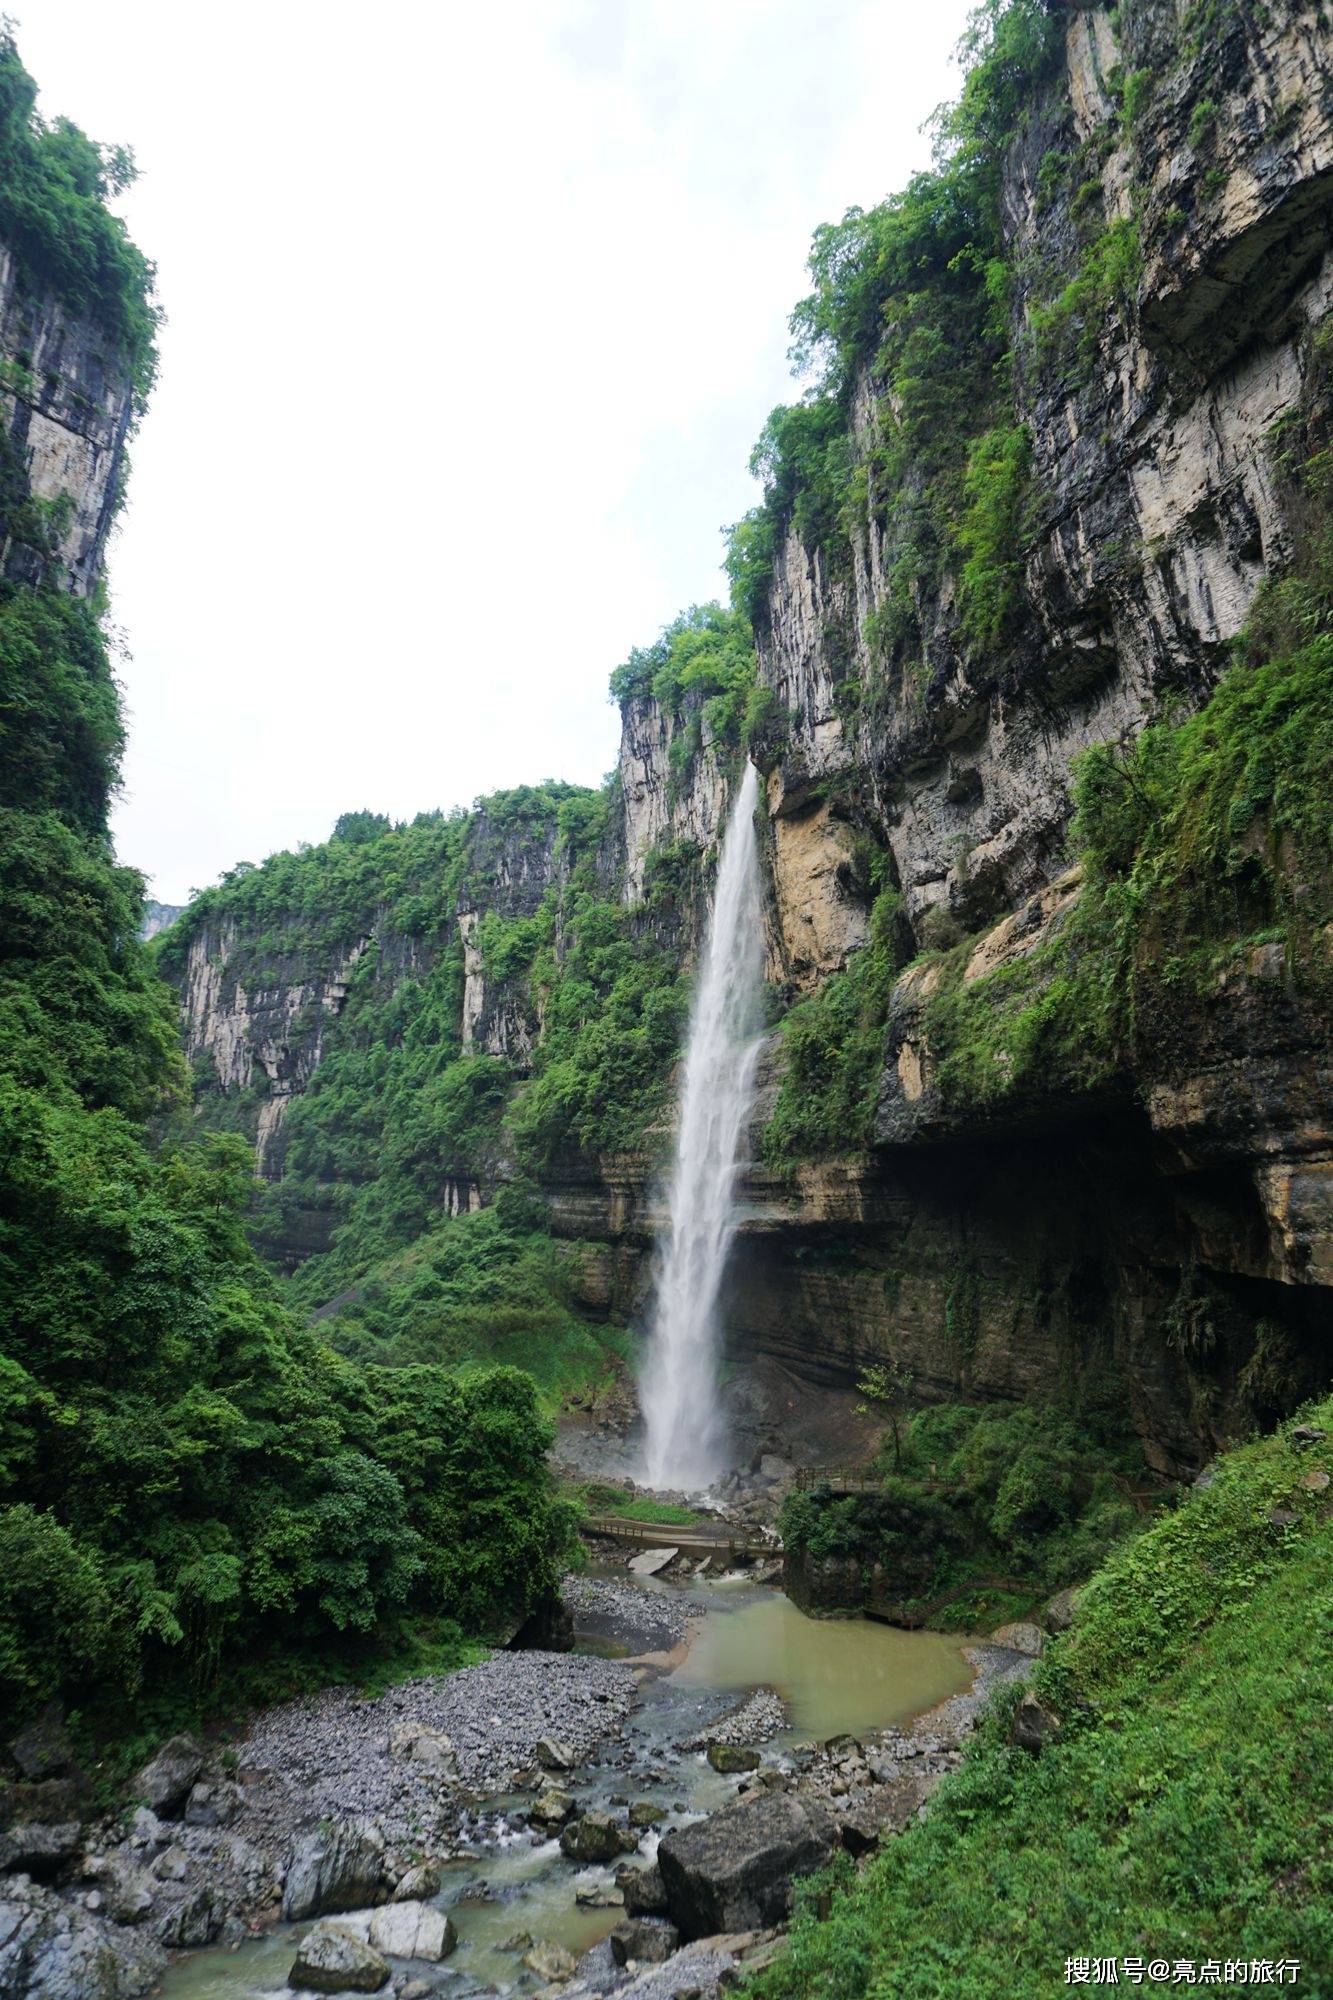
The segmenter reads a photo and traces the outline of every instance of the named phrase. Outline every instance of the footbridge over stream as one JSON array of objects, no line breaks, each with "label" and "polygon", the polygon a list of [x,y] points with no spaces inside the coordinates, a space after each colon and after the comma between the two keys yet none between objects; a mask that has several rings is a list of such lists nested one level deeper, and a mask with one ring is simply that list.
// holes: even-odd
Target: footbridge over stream
[{"label": "footbridge over stream", "polygon": [[783,1552],[781,1540],[722,1523],[712,1526],[704,1522],[681,1524],[649,1522],[609,1514],[588,1516],[582,1524],[583,1534],[647,1549],[674,1548],[687,1555],[721,1555],[739,1559],[780,1558]]}]

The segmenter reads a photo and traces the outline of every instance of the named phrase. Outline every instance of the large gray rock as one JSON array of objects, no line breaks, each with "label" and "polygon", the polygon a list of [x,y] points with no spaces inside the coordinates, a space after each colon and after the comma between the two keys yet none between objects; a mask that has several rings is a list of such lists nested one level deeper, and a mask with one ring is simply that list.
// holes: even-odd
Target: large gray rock
[{"label": "large gray rock", "polygon": [[54,1892],[21,1876],[7,1880],[0,1895],[0,1993],[8,2000],[136,2000],[156,1984],[167,1958],[159,1944],[143,1930],[127,1930],[111,1925],[78,1906],[63,1902]]},{"label": "large gray rock", "polygon": [[379,1991],[389,1982],[390,1968],[378,1951],[355,1935],[350,1929],[332,1922],[315,1924],[300,1945],[289,1976],[290,1983],[295,1989],[320,1993],[371,1993]]},{"label": "large gray rock", "polygon": [[665,1888],[659,1867],[654,1863],[646,1868],[625,1867],[618,1871],[616,1879],[623,1895],[627,1916],[665,1916],[669,1910]]},{"label": "large gray rock", "polygon": [[292,1921],[376,1904],[384,1900],[391,1886],[386,1879],[384,1838],[373,1822],[340,1820],[320,1828],[300,1840],[288,1865],[282,1904],[283,1918]]},{"label": "large gray rock", "polygon": [[443,1911],[424,1901],[397,1901],[374,1912],[369,1923],[369,1943],[377,1950],[392,1957],[414,1959],[437,1963],[453,1952],[458,1941],[454,1923]]},{"label": "large gray rock", "polygon": [[613,1960],[620,1967],[632,1961],[644,1963],[659,1963],[670,1957],[680,1945],[680,1933],[674,1925],[659,1918],[634,1918],[616,1926],[610,1937],[610,1949]]},{"label": "large gray rock", "polygon": [[150,1762],[138,1774],[134,1783],[134,1795],[160,1815],[172,1816],[183,1806],[202,1770],[204,1761],[203,1749],[193,1736],[182,1733],[169,1739]]},{"label": "large gray rock", "polygon": [[[19,1807],[0,1836],[0,1871],[22,1869],[39,1876],[57,1874],[81,1853],[85,1830],[78,1818],[55,1818],[47,1814],[69,1809],[64,1800],[52,1800],[49,1806],[35,1799],[25,1815]],[[53,1792],[59,1788],[57,1783],[8,1786],[8,1792]]]},{"label": "large gray rock", "polygon": [[1012,1743],[1038,1756],[1048,1745],[1058,1739],[1063,1727],[1061,1718],[1029,1690],[1023,1696],[1014,1712],[1011,1724]]},{"label": "large gray rock", "polygon": [[537,1941],[524,1955],[521,1963],[546,1983],[564,1983],[572,1978],[576,1970],[576,1961],[573,1954],[565,1947],[555,1941]]},{"label": "large gray rock", "polygon": [[707,1747],[707,1761],[715,1771],[725,1774],[733,1774],[753,1771],[758,1768],[761,1761],[759,1753],[754,1748],[714,1740]]},{"label": "large gray rock", "polygon": [[560,1837],[561,1850],[569,1858],[584,1864],[609,1863],[625,1850],[627,1841],[631,1848],[635,1844],[615,1820],[605,1813],[592,1810],[565,1828]]},{"label": "large gray rock", "polygon": [[830,1814],[816,1803],[766,1791],[662,1837],[657,1858],[670,1915],[686,1939],[757,1928],[781,1921],[790,1909],[792,1880],[825,1865],[837,1844],[837,1830]]},{"label": "large gray rock", "polygon": [[76,1768],[72,1747],[64,1725],[62,1705],[52,1701],[33,1722],[10,1742],[10,1754],[25,1778],[33,1782],[71,1776]]},{"label": "large gray rock", "polygon": [[394,1725],[389,1734],[389,1749],[392,1756],[409,1759],[433,1774],[443,1777],[454,1777],[457,1769],[456,1751],[452,1740],[444,1731],[415,1722],[405,1722]]},{"label": "large gray rock", "polygon": [[220,1889],[205,1882],[197,1885],[171,1904],[155,1922],[153,1928],[158,1940],[172,1950],[199,1948],[212,1942],[220,1934],[227,1914],[226,1897]]}]

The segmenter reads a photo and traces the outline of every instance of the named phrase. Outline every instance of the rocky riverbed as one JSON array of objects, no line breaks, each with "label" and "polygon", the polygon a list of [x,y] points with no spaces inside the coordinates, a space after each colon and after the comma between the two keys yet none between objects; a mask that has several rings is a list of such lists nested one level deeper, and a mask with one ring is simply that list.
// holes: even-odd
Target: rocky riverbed
[{"label": "rocky riverbed", "polygon": [[[659,1664],[679,1656],[702,1619],[734,1617],[739,1598],[604,1577],[572,1578],[568,1596],[581,1629],[630,1658],[507,1652],[453,1676],[406,1682],[372,1699],[337,1689],[263,1712],[242,1740],[212,1749],[175,1738],[140,1776],[131,1817],[88,1822],[81,1814],[55,1723],[38,1763],[46,1774],[9,1788],[5,1857],[11,1872],[0,1888],[0,1992],[27,2000],[134,2000],[163,1978],[174,1996],[282,1993],[299,1951],[302,1989],[380,1991],[420,2000],[429,1992],[632,1993],[640,2000],[694,1988],[709,1995],[726,1968],[769,1949],[795,1877],[842,1847],[861,1855],[913,1815],[954,1760],[987,1682],[1028,1667],[1016,1648],[976,1648],[977,1692],[956,1698],[921,1728],[799,1739],[775,1690],[704,1685]],[[166,1971],[169,1954],[204,1945],[214,1950]],[[749,1592],[745,1615],[763,1614],[771,1593]],[[16,1817],[16,1793],[47,1818]]]}]

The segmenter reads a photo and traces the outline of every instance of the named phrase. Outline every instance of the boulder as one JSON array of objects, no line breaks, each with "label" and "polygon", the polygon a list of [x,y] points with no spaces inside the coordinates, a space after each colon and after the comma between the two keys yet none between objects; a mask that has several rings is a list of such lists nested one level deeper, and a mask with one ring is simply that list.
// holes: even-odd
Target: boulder
[{"label": "boulder", "polygon": [[1015,1709],[1011,1724],[1011,1742],[1035,1755],[1039,1754],[1060,1735],[1063,1726],[1060,1717],[1030,1691],[1025,1693]]},{"label": "boulder", "polygon": [[452,1739],[443,1731],[418,1723],[406,1722],[394,1725],[389,1734],[389,1751],[392,1756],[407,1759],[422,1766],[425,1770],[442,1777],[456,1776],[456,1754]]},{"label": "boulder", "polygon": [[244,1800],[240,1786],[226,1779],[210,1783],[199,1781],[192,1787],[185,1805],[183,1816],[187,1825],[204,1827],[228,1826],[236,1819]]},{"label": "boulder", "polygon": [[[69,1812],[69,1801],[62,1796],[48,1799],[41,1795],[64,1792],[64,1781],[49,1781],[42,1785],[4,1787],[7,1823],[0,1835],[0,1872],[20,1870],[43,1878],[61,1872],[83,1851],[83,1832],[81,1818],[56,1816]],[[26,1803],[18,1795],[33,1795]]]},{"label": "boulder", "polygon": [[144,1868],[137,1865],[121,1852],[89,1859],[83,1874],[97,1884],[106,1913],[116,1924],[133,1925],[143,1922],[151,1912],[158,1881]]},{"label": "boulder", "polygon": [[72,1747],[64,1726],[64,1712],[61,1703],[52,1702],[47,1704],[35,1720],[12,1740],[9,1746],[11,1756],[25,1779],[36,1781],[72,1776],[76,1768]]},{"label": "boulder", "polygon": [[172,1950],[199,1948],[212,1942],[221,1931],[227,1914],[227,1905],[223,1893],[206,1882],[197,1886],[166,1911],[154,1925],[155,1934],[160,1942]]},{"label": "boulder", "polygon": [[646,1829],[660,1824],[667,1817],[666,1808],[647,1800],[640,1800],[632,1803],[629,1808],[628,1817],[630,1827],[634,1829]]},{"label": "boulder", "polygon": [[546,1786],[542,1790],[528,1816],[532,1822],[541,1826],[558,1827],[569,1821],[576,1811],[576,1801],[571,1793],[555,1786]]},{"label": "boulder", "polygon": [[623,1894],[625,1910],[629,1916],[665,1916],[668,1911],[668,1902],[661,1872],[655,1863],[645,1869],[624,1867],[617,1874],[617,1881]]},{"label": "boulder", "polygon": [[300,1840],[288,1864],[282,1903],[283,1918],[292,1921],[379,1903],[388,1895],[383,1836],[373,1822],[341,1820],[320,1828]]},{"label": "boulder", "polygon": [[680,1946],[680,1933],[674,1925],[659,1918],[636,1918],[619,1925],[610,1934],[610,1954],[617,1965],[623,1966],[630,1962],[659,1963],[670,1957]]},{"label": "boulder", "polygon": [[343,1993],[372,1993],[380,1991],[389,1981],[390,1969],[381,1954],[346,1927],[333,1922],[322,1922],[314,1926],[301,1943],[289,1976],[290,1985],[299,1990],[330,1994]]},{"label": "boulder", "polygon": [[815,1801],[803,1801],[792,1795],[764,1791],[662,1837],[657,1856],[670,1915],[687,1940],[782,1922],[790,1909],[792,1880],[826,1864],[837,1843],[836,1828],[828,1811]]},{"label": "boulder", "polygon": [[562,1983],[571,1979],[577,1969],[574,1955],[564,1947],[552,1941],[538,1941],[523,1956],[521,1964],[545,1982]]},{"label": "boulder", "polygon": [[571,1825],[566,1826],[560,1837],[561,1850],[569,1858],[583,1864],[606,1864],[617,1858],[624,1848],[623,1829],[607,1814],[593,1810],[585,1814]]},{"label": "boulder", "polygon": [[573,1768],[577,1760],[573,1748],[563,1740],[543,1736],[536,1744],[535,1755],[538,1763],[546,1770],[564,1772]]},{"label": "boulder", "polygon": [[757,1770],[761,1760],[758,1751],[748,1747],[720,1742],[711,1742],[707,1748],[707,1761],[716,1772],[727,1774],[742,1773]]},{"label": "boulder", "polygon": [[1074,1621],[1080,1591],[1075,1587],[1069,1587],[1056,1594],[1046,1605],[1043,1615],[1046,1628],[1049,1633],[1057,1635],[1069,1629]]},{"label": "boulder", "polygon": [[438,1963],[451,1954],[457,1944],[457,1935],[453,1922],[445,1912],[424,1901],[401,1901],[376,1910],[370,1918],[369,1942],[374,1949],[389,1956]]},{"label": "boulder", "polygon": [[203,1768],[204,1754],[201,1746],[192,1735],[178,1734],[167,1741],[152,1760],[138,1774],[134,1782],[134,1795],[160,1816],[174,1816],[184,1804]]},{"label": "boulder", "polygon": [[439,1894],[442,1878],[442,1870],[438,1864],[429,1862],[410,1867],[397,1883],[393,1891],[393,1900],[398,1902],[409,1901],[429,1901]]},{"label": "boulder", "polygon": [[677,1547],[662,1549],[646,1549],[629,1559],[627,1567],[634,1574],[646,1577],[656,1575],[674,1561],[679,1554]]},{"label": "boulder", "polygon": [[1026,1621],[1016,1621],[997,1628],[991,1635],[991,1643],[1035,1659],[1041,1657],[1045,1649],[1046,1636],[1036,1624]]},{"label": "boulder", "polygon": [[53,1891],[20,1875],[0,1885],[0,1993],[8,2000],[123,2000],[152,1988],[165,1966],[167,1955],[147,1931],[112,1928],[99,1916],[59,1898]]},{"label": "boulder", "polygon": [[576,1879],[574,1887],[575,1901],[578,1907],[600,1909],[623,1908],[624,1899],[620,1889],[608,1887],[602,1877],[594,1871]]}]

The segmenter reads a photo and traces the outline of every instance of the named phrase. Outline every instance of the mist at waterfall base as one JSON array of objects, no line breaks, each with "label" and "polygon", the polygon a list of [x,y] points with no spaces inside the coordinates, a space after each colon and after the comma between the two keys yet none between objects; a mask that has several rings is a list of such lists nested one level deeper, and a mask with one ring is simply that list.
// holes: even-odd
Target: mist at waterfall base
[{"label": "mist at waterfall base", "polygon": [[714,907],[688,1034],[675,1152],[668,1192],[668,1227],[657,1271],[654,1313],[639,1394],[645,1418],[644,1480],[651,1488],[699,1492],[725,1467],[726,1435],[720,1396],[718,1298],[735,1226],[735,1198],[761,1040],[763,944],[761,886],[755,819],[759,781],[754,765],[747,763],[722,844]]}]

